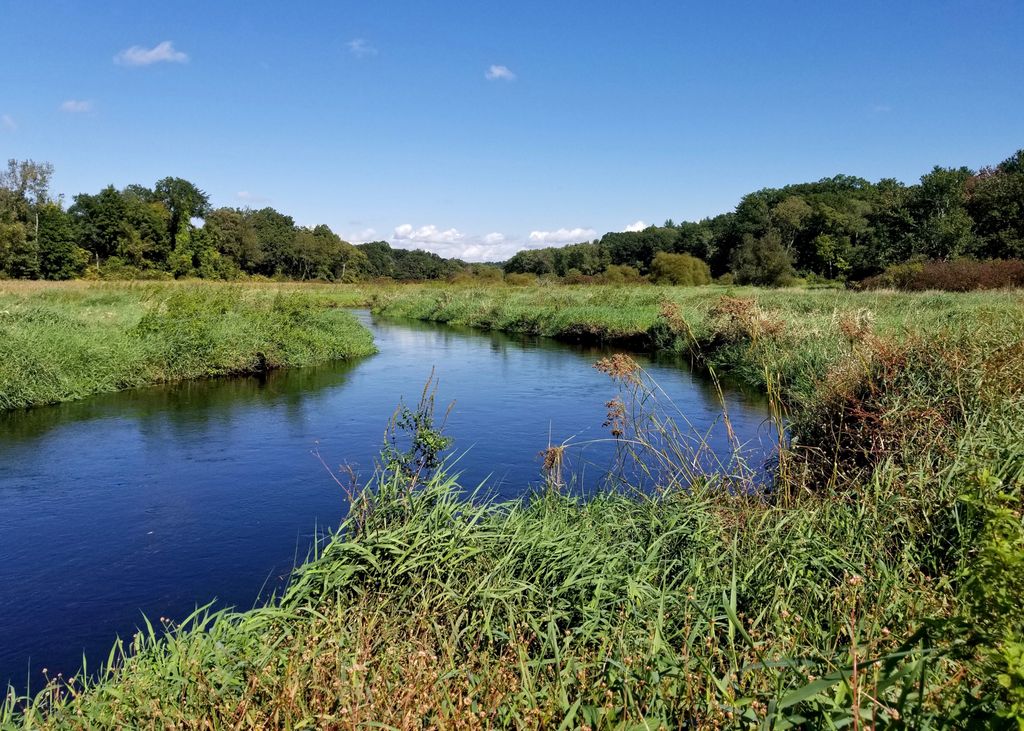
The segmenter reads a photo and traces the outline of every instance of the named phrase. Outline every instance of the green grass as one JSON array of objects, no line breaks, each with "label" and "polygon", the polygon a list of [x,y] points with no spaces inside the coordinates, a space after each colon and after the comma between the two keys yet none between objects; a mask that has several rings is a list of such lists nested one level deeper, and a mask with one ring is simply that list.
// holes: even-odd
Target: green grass
[{"label": "green grass", "polygon": [[303,366],[335,359],[359,357],[374,352],[371,334],[347,313],[321,306],[298,290],[199,284],[84,284],[1,283],[0,288],[0,411],[82,398],[93,394],[179,380],[256,372],[275,368]]},{"label": "green grass", "polygon": [[[964,337],[979,341],[984,349],[992,352],[1024,338],[1024,291],[1003,291],[965,294],[943,293],[852,292],[834,289],[765,290],[748,287],[681,287],[581,285],[536,287],[407,285],[381,288],[353,287],[340,296],[345,300],[365,302],[381,315],[569,339],[601,340],[680,350],[695,350],[706,363],[746,384],[767,390],[766,372],[780,381],[788,396],[797,399],[812,399],[814,387],[833,364],[846,355],[849,338],[840,326],[852,320],[866,325],[874,335],[901,343],[911,339]],[[720,313],[723,298],[749,304],[739,311]]]},{"label": "green grass", "polygon": [[[0,713],[0,728],[29,728],[1005,728],[1024,727],[1024,401],[1024,334],[1019,295],[862,295],[840,292],[633,288],[318,288],[307,295],[323,304],[368,302],[386,314],[559,335],[642,335],[668,347],[689,349],[715,372],[724,369],[766,387],[777,409],[786,411],[797,441],[783,452],[773,490],[749,491],[750,473],[734,464],[726,474],[697,475],[673,421],[677,416],[627,358],[609,364],[610,394],[623,402],[622,449],[661,461],[660,489],[646,494],[624,489],[582,501],[565,494],[556,451],[549,456],[548,488],[522,501],[494,505],[462,488],[453,464],[436,472],[392,469],[354,498],[349,519],[300,570],[284,595],[251,612],[199,614],[183,623],[158,625],[117,647],[99,674],[57,679],[33,698],[10,697]],[[418,426],[412,444],[432,445],[429,418],[405,420]]]}]

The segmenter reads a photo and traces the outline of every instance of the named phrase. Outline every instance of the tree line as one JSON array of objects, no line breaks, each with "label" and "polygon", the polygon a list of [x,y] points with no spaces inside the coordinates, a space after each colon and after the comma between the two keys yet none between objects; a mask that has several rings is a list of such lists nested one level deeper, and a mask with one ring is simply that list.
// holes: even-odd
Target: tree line
[{"label": "tree line", "polygon": [[611,232],[600,239],[561,247],[520,251],[504,264],[506,272],[579,278],[612,271],[617,276],[658,276],[658,252],[689,255],[708,263],[713,276],[733,275],[740,283],[782,284],[800,274],[855,282],[907,261],[974,259],[1024,259],[1024,149],[997,165],[976,170],[936,167],[911,186],[890,178],[873,183],[858,177],[839,175],[814,182],[758,190],[743,197],[733,211],[695,222],[667,222],[635,232]]},{"label": "tree line", "polygon": [[447,278],[470,268],[466,263],[420,250],[396,249],[382,241],[352,246],[325,225],[297,226],[293,218],[268,206],[257,210],[226,207],[212,208],[207,194],[190,181],[174,177],[161,178],[152,188],[134,184],[121,189],[109,185],[97,193],[76,195],[69,207],[48,192],[54,168],[48,163],[11,160],[0,174],[0,276],[17,278],[70,279],[91,272],[110,276],[234,278],[254,275],[302,280],[354,281],[383,276],[400,280]]},{"label": "tree line", "polygon": [[[814,182],[758,190],[743,197],[733,211],[694,222],[667,222],[638,231],[610,232],[597,240],[560,247],[522,250],[501,265],[506,276],[539,275],[574,281],[659,281],[694,285],[723,275],[743,283],[778,285],[803,275],[857,282],[905,262],[973,259],[1024,259],[1024,149],[997,165],[980,169],[936,167],[911,186],[890,178],[873,183],[858,177],[839,175]],[[501,272],[489,265],[471,265],[421,250],[400,250],[380,241],[352,246],[325,225],[305,227],[275,209],[212,208],[206,193],[187,180],[166,176],[151,188],[139,184],[75,195],[70,206],[50,194],[51,164],[11,160],[0,174],[0,277],[67,279],[93,272],[101,275],[223,278],[259,276],[305,280],[354,281],[370,278],[409,280],[497,277]]]}]

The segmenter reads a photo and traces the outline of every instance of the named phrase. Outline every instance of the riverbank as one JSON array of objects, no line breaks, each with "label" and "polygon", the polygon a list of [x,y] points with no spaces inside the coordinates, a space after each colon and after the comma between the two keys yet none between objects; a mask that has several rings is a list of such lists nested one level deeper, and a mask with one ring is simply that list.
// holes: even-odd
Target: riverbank
[{"label": "riverbank", "polygon": [[346,312],[320,307],[299,292],[267,288],[196,283],[68,283],[0,282],[0,410],[56,403],[129,388],[190,379],[252,373],[364,356],[374,352],[371,335]]},{"label": "riverbank", "polygon": [[[0,718],[10,728],[139,727],[358,727],[377,722],[396,727],[620,728],[733,727],[996,727],[1024,714],[1024,505],[1024,335],[1019,295],[862,295],[853,293],[652,288],[448,289],[427,286],[404,289],[319,288],[309,294],[332,306],[367,301],[380,313],[567,336],[579,325],[643,335],[766,388],[779,410],[788,410],[796,442],[782,454],[772,490],[755,489],[741,467],[716,475],[698,475],[653,386],[627,357],[601,364],[622,391],[608,404],[610,437],[676,467],[654,495],[623,491],[583,503],[563,494],[558,448],[546,454],[548,489],[529,501],[492,505],[469,503],[453,472],[394,469],[360,496],[345,526],[308,562],[282,598],[254,611],[203,617],[143,633],[112,655],[114,665],[99,680],[60,679],[30,701],[10,700]],[[442,445],[425,409],[409,419],[421,459]]]}]

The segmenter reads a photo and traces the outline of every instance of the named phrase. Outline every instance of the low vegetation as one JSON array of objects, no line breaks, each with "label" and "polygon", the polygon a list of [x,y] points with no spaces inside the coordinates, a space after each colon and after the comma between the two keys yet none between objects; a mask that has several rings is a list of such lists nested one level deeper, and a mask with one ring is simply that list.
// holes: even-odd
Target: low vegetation
[{"label": "low vegetation", "polygon": [[762,386],[791,425],[768,486],[758,480],[759,466],[733,461],[704,474],[675,424],[683,419],[627,355],[596,364],[610,377],[608,428],[626,459],[645,463],[658,488],[644,493],[622,485],[584,501],[574,496],[556,444],[543,453],[544,488],[520,501],[498,505],[459,484],[456,464],[440,460],[449,445],[433,421],[433,395],[397,413],[377,480],[363,488],[344,483],[350,516],[298,572],[285,594],[250,612],[206,614],[151,627],[115,649],[99,674],[55,679],[33,698],[10,697],[0,713],[0,728],[166,727],[171,728],[1004,728],[1024,725],[1024,311],[1020,295],[1005,292],[964,295],[633,288],[414,287],[384,291],[324,288],[314,294],[323,305],[367,301],[386,314],[569,337],[636,338],[689,352],[711,370]]},{"label": "low vegetation", "polygon": [[952,261],[920,261],[890,266],[882,273],[866,279],[857,286],[861,289],[874,289],[889,288],[907,291],[920,291],[933,290],[955,292],[1000,289],[1024,288],[1024,261],[1016,260],[977,261],[968,259],[959,259]]},{"label": "low vegetation", "polygon": [[84,283],[56,285],[0,282],[0,411],[82,398],[92,394],[185,379],[258,372],[365,355],[374,352],[371,334],[344,311],[322,307],[297,291],[227,285],[133,283],[93,285]]}]

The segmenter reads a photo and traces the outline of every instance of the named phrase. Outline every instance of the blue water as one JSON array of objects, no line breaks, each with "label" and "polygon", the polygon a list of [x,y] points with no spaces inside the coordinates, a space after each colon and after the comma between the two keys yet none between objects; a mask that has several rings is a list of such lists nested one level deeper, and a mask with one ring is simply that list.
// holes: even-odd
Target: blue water
[{"label": "blue water", "polygon": [[[215,380],[133,390],[72,403],[0,415],[0,684],[39,687],[42,671],[76,673],[84,652],[93,667],[105,659],[116,636],[130,636],[143,616],[181,618],[208,601],[246,608],[283,584],[293,566],[305,556],[317,533],[337,525],[344,512],[343,493],[311,452],[316,447],[331,467],[347,464],[364,480],[372,474],[387,422],[401,397],[414,404],[433,368],[439,381],[438,407],[456,402],[446,427],[462,456],[458,464],[466,486],[485,482],[500,497],[516,497],[540,481],[540,449],[570,437],[578,444],[608,436],[602,424],[615,387],[591,365],[611,350],[415,322],[375,320],[358,313],[374,334],[379,354],[355,362],[272,373],[268,377]],[[676,406],[722,455],[730,450],[715,389],[678,359],[638,357]],[[726,390],[725,397],[733,429],[754,453],[769,453],[774,437],[763,400],[754,395]],[[571,462],[587,484],[597,484],[613,456],[611,443],[604,440],[571,453]]]}]

